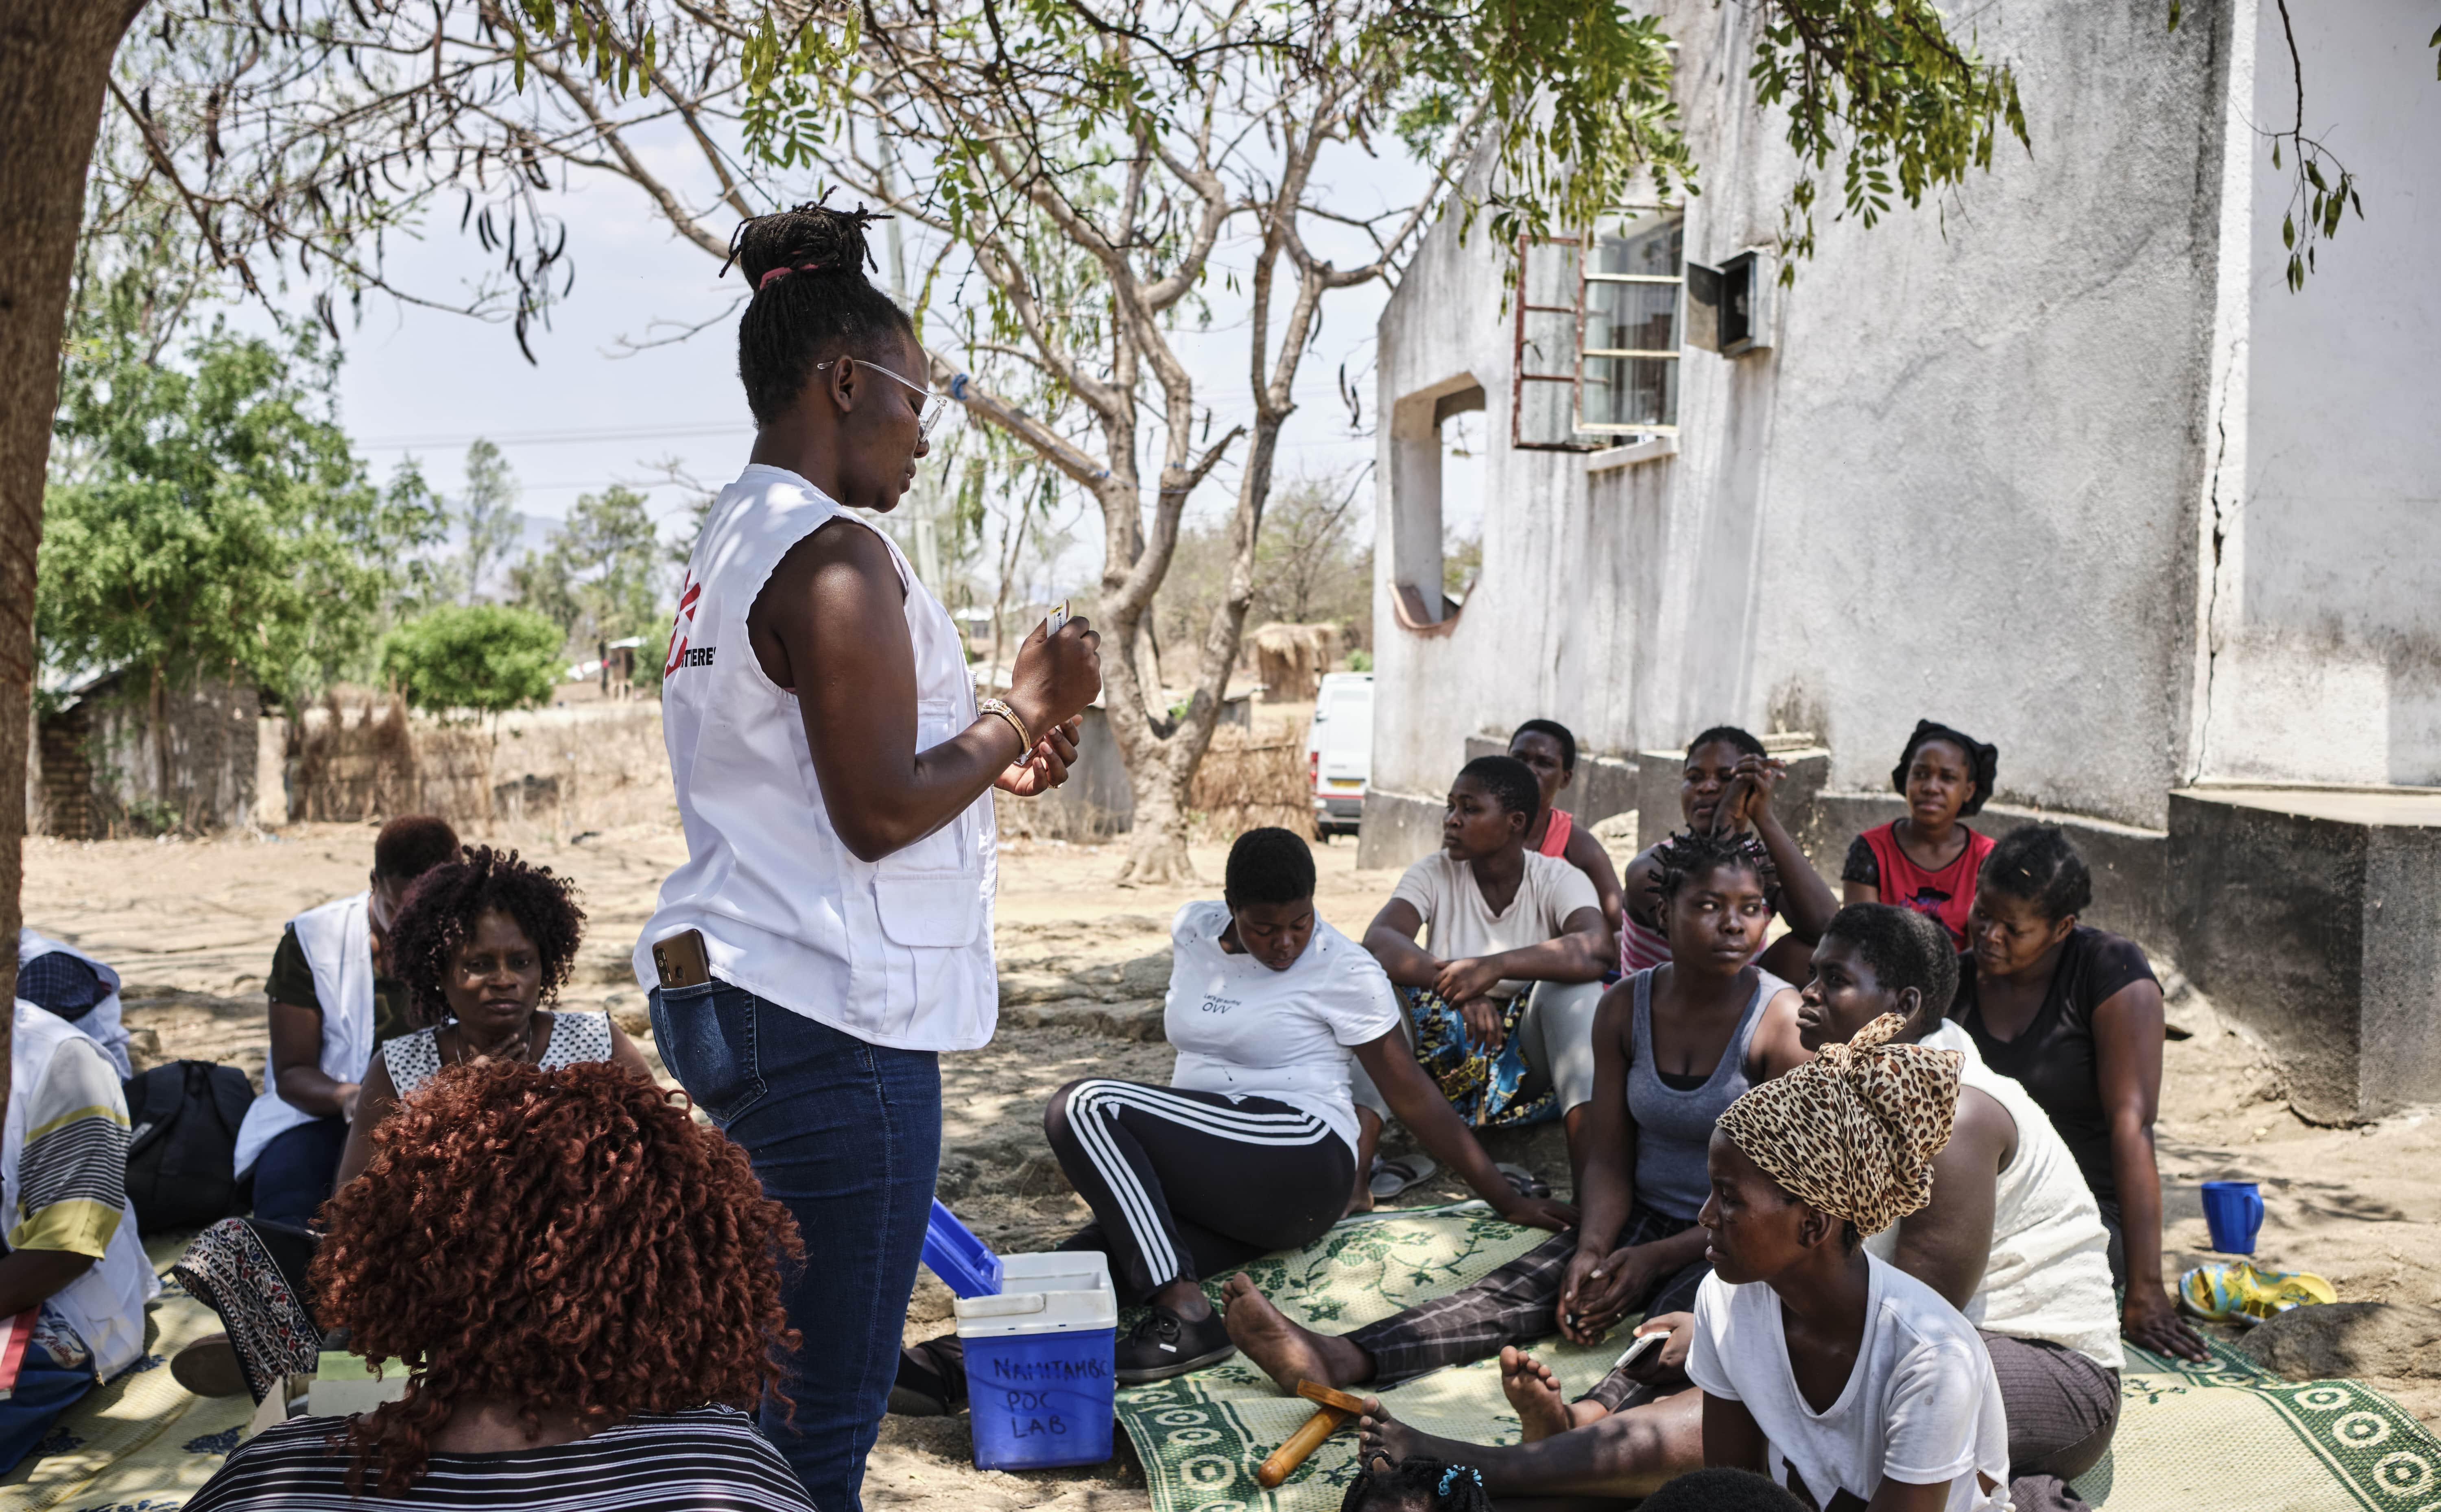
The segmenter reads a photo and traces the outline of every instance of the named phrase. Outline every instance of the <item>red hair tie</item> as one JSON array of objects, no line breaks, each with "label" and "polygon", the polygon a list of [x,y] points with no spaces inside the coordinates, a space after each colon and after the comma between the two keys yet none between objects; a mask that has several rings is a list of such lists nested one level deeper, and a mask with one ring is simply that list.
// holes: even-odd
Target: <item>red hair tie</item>
[{"label": "red hair tie", "polygon": [[769,269],[759,279],[756,286],[758,291],[768,286],[775,280],[792,272],[819,272],[826,265],[820,261],[792,266],[782,266]]}]

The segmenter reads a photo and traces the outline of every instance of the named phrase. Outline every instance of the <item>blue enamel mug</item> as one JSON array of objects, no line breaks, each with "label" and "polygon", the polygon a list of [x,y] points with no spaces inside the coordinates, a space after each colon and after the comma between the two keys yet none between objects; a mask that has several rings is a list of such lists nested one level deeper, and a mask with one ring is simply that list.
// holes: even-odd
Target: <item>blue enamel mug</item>
[{"label": "blue enamel mug", "polygon": [[2202,1204],[2210,1232],[2212,1249],[2218,1253],[2253,1254],[2257,1234],[2265,1217],[2265,1207],[2256,1183],[2238,1181],[2210,1181],[2201,1184]]}]

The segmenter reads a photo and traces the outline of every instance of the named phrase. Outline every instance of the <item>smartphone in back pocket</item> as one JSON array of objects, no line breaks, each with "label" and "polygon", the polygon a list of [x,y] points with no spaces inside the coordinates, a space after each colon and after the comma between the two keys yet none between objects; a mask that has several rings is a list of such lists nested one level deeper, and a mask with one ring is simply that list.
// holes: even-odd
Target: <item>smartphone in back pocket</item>
[{"label": "smartphone in back pocket", "polygon": [[712,980],[705,945],[700,930],[692,928],[654,943],[653,955],[660,985],[666,990],[700,985]]}]

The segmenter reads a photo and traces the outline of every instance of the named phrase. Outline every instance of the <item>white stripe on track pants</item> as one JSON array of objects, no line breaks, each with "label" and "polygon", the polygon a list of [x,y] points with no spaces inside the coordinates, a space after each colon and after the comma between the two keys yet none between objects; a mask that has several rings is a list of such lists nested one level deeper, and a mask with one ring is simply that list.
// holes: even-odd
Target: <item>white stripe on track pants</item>
[{"label": "white stripe on track pants", "polygon": [[1348,1144],[1317,1117],[1277,1101],[1089,1078],[1060,1088],[1045,1109],[1045,1128],[1055,1154],[1097,1221],[1060,1247],[1107,1252],[1121,1302],[1134,1303],[1177,1278],[1202,1279],[1260,1254],[1311,1243],[1343,1215],[1352,1189],[1354,1158]]}]

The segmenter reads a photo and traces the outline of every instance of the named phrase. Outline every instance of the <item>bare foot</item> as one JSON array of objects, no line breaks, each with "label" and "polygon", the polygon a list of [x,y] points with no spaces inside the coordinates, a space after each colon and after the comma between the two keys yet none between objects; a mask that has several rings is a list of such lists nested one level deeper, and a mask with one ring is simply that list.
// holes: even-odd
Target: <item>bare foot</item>
[{"label": "bare foot", "polygon": [[1293,1393],[1299,1381],[1309,1380],[1340,1388],[1370,1377],[1370,1359],[1361,1349],[1343,1339],[1317,1334],[1293,1322],[1273,1305],[1242,1271],[1224,1284],[1222,1303],[1226,1331],[1244,1356],[1264,1370],[1284,1392]]},{"label": "bare foot", "polygon": [[1373,1212],[1375,1204],[1369,1186],[1369,1173],[1360,1171],[1355,1181],[1348,1204],[1343,1215],[1350,1215]]},{"label": "bare foot", "polygon": [[1399,1422],[1374,1398],[1367,1398],[1360,1424],[1359,1467],[1369,1467],[1384,1457],[1394,1465],[1412,1456],[1435,1459],[1451,1466],[1472,1465],[1485,1456],[1486,1447],[1434,1437]]},{"label": "bare foot", "polygon": [[1506,1346],[1500,1353],[1500,1371],[1503,1393],[1519,1417],[1523,1442],[1531,1444],[1568,1431],[1575,1426],[1558,1378],[1546,1365],[1514,1346]]}]

